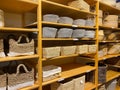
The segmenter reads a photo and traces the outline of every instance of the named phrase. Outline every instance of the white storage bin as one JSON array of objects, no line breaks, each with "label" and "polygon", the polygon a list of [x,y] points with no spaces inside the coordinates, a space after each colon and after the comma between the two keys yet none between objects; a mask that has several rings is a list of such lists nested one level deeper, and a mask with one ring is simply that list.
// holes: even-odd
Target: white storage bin
[{"label": "white storage bin", "polygon": [[107,27],[118,28],[118,21],[103,21],[103,26]]},{"label": "white storage bin", "polygon": [[66,28],[63,28],[59,29],[59,30],[57,34],[57,37],[62,38],[70,38],[72,36],[73,30],[74,29]]},{"label": "white storage bin", "polygon": [[61,76],[62,68],[58,66],[50,65],[48,66],[44,66],[43,69],[43,81],[47,81]]},{"label": "white storage bin", "polygon": [[110,82],[107,83],[107,90],[116,90],[116,86],[117,82],[115,79],[114,81]]},{"label": "white storage bin", "polygon": [[82,19],[77,19],[73,21],[73,25],[85,26],[86,20]]},{"label": "white storage bin", "polygon": [[57,32],[57,28],[47,27],[43,27],[43,31],[41,32],[43,32],[43,36],[41,37],[46,38],[55,38]]},{"label": "white storage bin", "polygon": [[77,53],[80,54],[84,54],[88,53],[88,45],[80,45],[78,46],[77,47]]},{"label": "white storage bin", "polygon": [[72,37],[75,38],[81,38],[85,36],[85,29],[77,29],[73,30],[73,32]]},{"label": "white storage bin", "polygon": [[85,37],[88,38],[95,38],[95,31],[91,30],[86,30],[85,33]]},{"label": "white storage bin", "polygon": [[73,19],[69,17],[60,17],[60,20],[59,18],[58,23],[68,24],[72,24],[73,23]]},{"label": "white storage bin", "polygon": [[43,21],[52,22],[58,23],[56,22],[59,20],[59,16],[54,14],[45,14],[47,15],[43,15]]}]

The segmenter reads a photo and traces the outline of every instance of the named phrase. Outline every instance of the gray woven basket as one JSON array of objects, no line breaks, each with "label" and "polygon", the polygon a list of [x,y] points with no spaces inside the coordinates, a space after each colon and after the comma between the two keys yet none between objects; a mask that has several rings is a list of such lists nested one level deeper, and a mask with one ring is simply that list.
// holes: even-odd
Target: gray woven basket
[{"label": "gray woven basket", "polygon": [[47,27],[43,27],[43,38],[54,38],[55,37],[57,32],[57,28]]},{"label": "gray woven basket", "polygon": [[60,29],[59,29],[57,37],[62,38],[70,38],[72,36],[73,30],[73,29],[66,28],[62,28]]},{"label": "gray woven basket", "polygon": [[60,20],[59,18],[58,23],[68,24],[72,24],[73,23],[73,19],[69,17],[60,17]]},{"label": "gray woven basket", "polygon": [[91,30],[86,30],[85,33],[85,37],[88,38],[94,38],[95,36],[95,31]]},{"label": "gray woven basket", "polygon": [[93,19],[87,19],[86,22],[85,26],[95,26],[95,23]]},{"label": "gray woven basket", "polygon": [[73,23],[74,25],[85,26],[86,20],[82,19],[77,19],[73,21]]},{"label": "gray woven basket", "polygon": [[72,37],[77,38],[81,38],[85,36],[85,29],[77,29],[73,30],[73,32]]}]

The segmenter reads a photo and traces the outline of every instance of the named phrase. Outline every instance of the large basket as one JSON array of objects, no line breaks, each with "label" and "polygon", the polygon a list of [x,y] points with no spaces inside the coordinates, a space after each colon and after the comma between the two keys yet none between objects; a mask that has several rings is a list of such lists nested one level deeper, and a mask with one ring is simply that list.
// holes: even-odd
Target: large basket
[{"label": "large basket", "polygon": [[97,46],[95,45],[88,45],[88,52],[92,54],[92,53],[96,53],[97,49]]},{"label": "large basket", "polygon": [[57,28],[47,27],[43,27],[43,38],[55,38],[57,32]]},{"label": "large basket", "polygon": [[[17,90],[24,87],[34,85],[34,71],[33,67],[31,71],[28,71],[28,70],[24,64],[19,64],[17,67],[16,73],[10,74],[8,74],[8,90]],[[20,67],[24,67],[23,68],[25,71],[25,73],[20,73]]]},{"label": "large basket", "polygon": [[52,22],[53,22],[57,23],[59,19],[59,16],[54,14],[45,14],[47,15],[43,15],[43,21]]},{"label": "large basket", "polygon": [[85,37],[88,38],[94,38],[95,36],[95,31],[91,30],[86,30],[85,33]]},{"label": "large basket", "polygon": [[87,54],[88,52],[88,45],[80,45],[78,46],[77,47],[77,53],[80,54]]},{"label": "large basket", "polygon": [[85,26],[86,20],[82,19],[77,19],[73,21],[73,25]]},{"label": "large basket", "polygon": [[43,58],[49,58],[56,57],[60,56],[60,47],[46,47],[48,48],[43,48]]},{"label": "large basket", "polygon": [[99,25],[102,26],[103,24],[103,19],[101,18],[99,18]]},{"label": "large basket", "polygon": [[85,35],[85,29],[77,29],[73,30],[72,38],[73,37],[74,38],[83,38]]},{"label": "large basket", "polygon": [[61,47],[61,55],[71,55],[76,53],[76,46],[65,46]]},{"label": "large basket", "polygon": [[1,70],[0,71],[0,90],[6,90],[7,82],[7,77],[5,73]]},{"label": "large basket", "polygon": [[74,29],[66,28],[63,28],[59,29],[59,30],[57,34],[57,37],[62,38],[70,38],[72,36],[73,30]]},{"label": "large basket", "polygon": [[68,24],[72,24],[73,23],[73,19],[69,17],[60,17],[60,20],[59,18],[58,23]]},{"label": "large basket", "polygon": [[119,44],[115,44],[117,45],[114,45],[109,49],[108,54],[119,54],[120,52],[119,48],[120,50],[120,45]]},{"label": "large basket", "polygon": [[3,39],[0,39],[0,57],[5,57],[4,48],[4,46]]},{"label": "large basket", "polygon": [[85,27],[86,26],[91,26],[91,27],[95,26],[95,22],[94,19],[92,19],[88,18],[86,21]]},{"label": "large basket", "polygon": [[[13,56],[26,55],[33,55],[34,53],[34,41],[32,38],[31,42],[28,37],[25,35],[21,35],[17,41],[13,39],[10,39],[9,42],[9,51],[8,56]],[[25,37],[27,42],[25,43],[20,43],[22,38]]]}]

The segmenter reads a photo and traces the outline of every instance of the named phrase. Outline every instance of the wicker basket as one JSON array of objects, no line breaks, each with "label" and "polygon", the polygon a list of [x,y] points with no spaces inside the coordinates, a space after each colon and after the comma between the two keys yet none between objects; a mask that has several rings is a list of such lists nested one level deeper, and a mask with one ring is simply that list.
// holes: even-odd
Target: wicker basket
[{"label": "wicker basket", "polygon": [[99,18],[102,18],[103,16],[103,11],[101,10],[99,10]]},{"label": "wicker basket", "polygon": [[1,9],[0,12],[0,27],[4,27],[4,13]]},{"label": "wicker basket", "polygon": [[91,27],[95,26],[95,20],[90,18],[89,17],[86,21],[85,26],[91,26]]},{"label": "wicker basket", "polygon": [[92,53],[96,53],[97,49],[97,46],[95,45],[88,45],[88,52],[92,54]]},{"label": "wicker basket", "polygon": [[118,21],[103,21],[103,26],[107,27],[118,28]]},{"label": "wicker basket", "polygon": [[[34,53],[34,41],[32,38],[31,42],[28,37],[25,35],[21,35],[17,41],[13,40],[15,39],[10,39],[9,42],[9,51],[8,56],[13,56],[26,55],[33,55]],[[28,43],[20,43],[22,38],[25,37],[27,42]]]},{"label": "wicker basket", "polygon": [[48,48],[43,48],[43,58],[51,58],[60,56],[60,47],[46,47]]},{"label": "wicker basket", "polygon": [[0,57],[5,57],[4,48],[3,39],[0,39]]},{"label": "wicker basket", "polygon": [[58,23],[68,24],[72,24],[73,23],[73,19],[69,17],[60,17],[60,20],[59,18]]},{"label": "wicker basket", "polygon": [[117,35],[114,33],[110,33],[112,34],[109,34],[107,39],[110,40],[116,40],[117,39]]},{"label": "wicker basket", "polygon": [[119,54],[120,52],[120,45],[119,44],[115,44],[117,45],[114,45],[109,49],[108,54]]},{"label": "wicker basket", "polygon": [[62,38],[70,38],[72,36],[73,30],[74,29],[66,28],[63,28],[59,29],[59,30],[57,34],[57,37]]},{"label": "wicker basket", "polygon": [[76,46],[65,46],[61,47],[61,55],[71,55],[76,53]]},{"label": "wicker basket", "polygon": [[[19,64],[17,67],[16,73],[6,75],[8,76],[8,90],[17,90],[24,87],[34,85],[34,71],[33,67],[31,71],[28,71],[25,65],[23,64]],[[25,71],[25,73],[20,73],[20,67],[24,67],[23,68]]]},{"label": "wicker basket", "polygon": [[3,70],[0,70],[0,90],[6,90],[7,82],[7,77],[5,73],[4,74]]},{"label": "wicker basket", "polygon": [[88,52],[88,45],[80,45],[78,46],[77,47],[77,53],[80,54],[87,54]]},{"label": "wicker basket", "polygon": [[85,29],[77,29],[73,30],[72,38],[73,37],[74,38],[83,38],[85,35]]},{"label": "wicker basket", "polygon": [[55,38],[56,37],[57,29],[58,28],[47,27],[43,27],[43,38]]},{"label": "wicker basket", "polygon": [[98,37],[99,41],[102,41],[104,38],[104,30],[99,30],[98,33]]},{"label": "wicker basket", "polygon": [[82,19],[77,19],[73,21],[73,25],[85,26],[86,20]]},{"label": "wicker basket", "polygon": [[91,30],[86,30],[85,33],[85,37],[88,38],[94,38],[95,36],[95,31]]},{"label": "wicker basket", "polygon": [[77,8],[81,10],[90,11],[90,5],[83,0],[74,0],[76,1],[69,2],[68,5],[72,7]]},{"label": "wicker basket", "polygon": [[109,5],[114,6],[116,6],[116,0],[101,0],[101,2],[102,2]]},{"label": "wicker basket", "polygon": [[104,20],[107,21],[118,21],[118,15],[108,15],[104,17]]},{"label": "wicker basket", "polygon": [[120,9],[120,2],[117,2],[116,4],[116,8]]},{"label": "wicker basket", "polygon": [[53,22],[57,23],[59,19],[59,16],[58,15],[50,14],[45,14],[47,15],[43,15],[43,21],[52,22]]}]

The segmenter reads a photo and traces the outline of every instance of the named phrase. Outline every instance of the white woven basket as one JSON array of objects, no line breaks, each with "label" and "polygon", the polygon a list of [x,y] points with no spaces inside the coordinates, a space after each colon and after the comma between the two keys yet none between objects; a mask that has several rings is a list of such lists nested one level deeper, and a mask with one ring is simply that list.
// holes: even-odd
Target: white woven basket
[{"label": "white woven basket", "polygon": [[86,20],[82,19],[77,19],[73,21],[73,25],[85,26]]},{"label": "white woven basket", "polygon": [[73,23],[73,19],[69,17],[60,17],[60,20],[59,18],[58,23],[68,24],[72,24]]},{"label": "white woven basket", "polygon": [[73,32],[72,37],[75,38],[81,38],[85,36],[85,29],[77,29],[73,30]]}]

